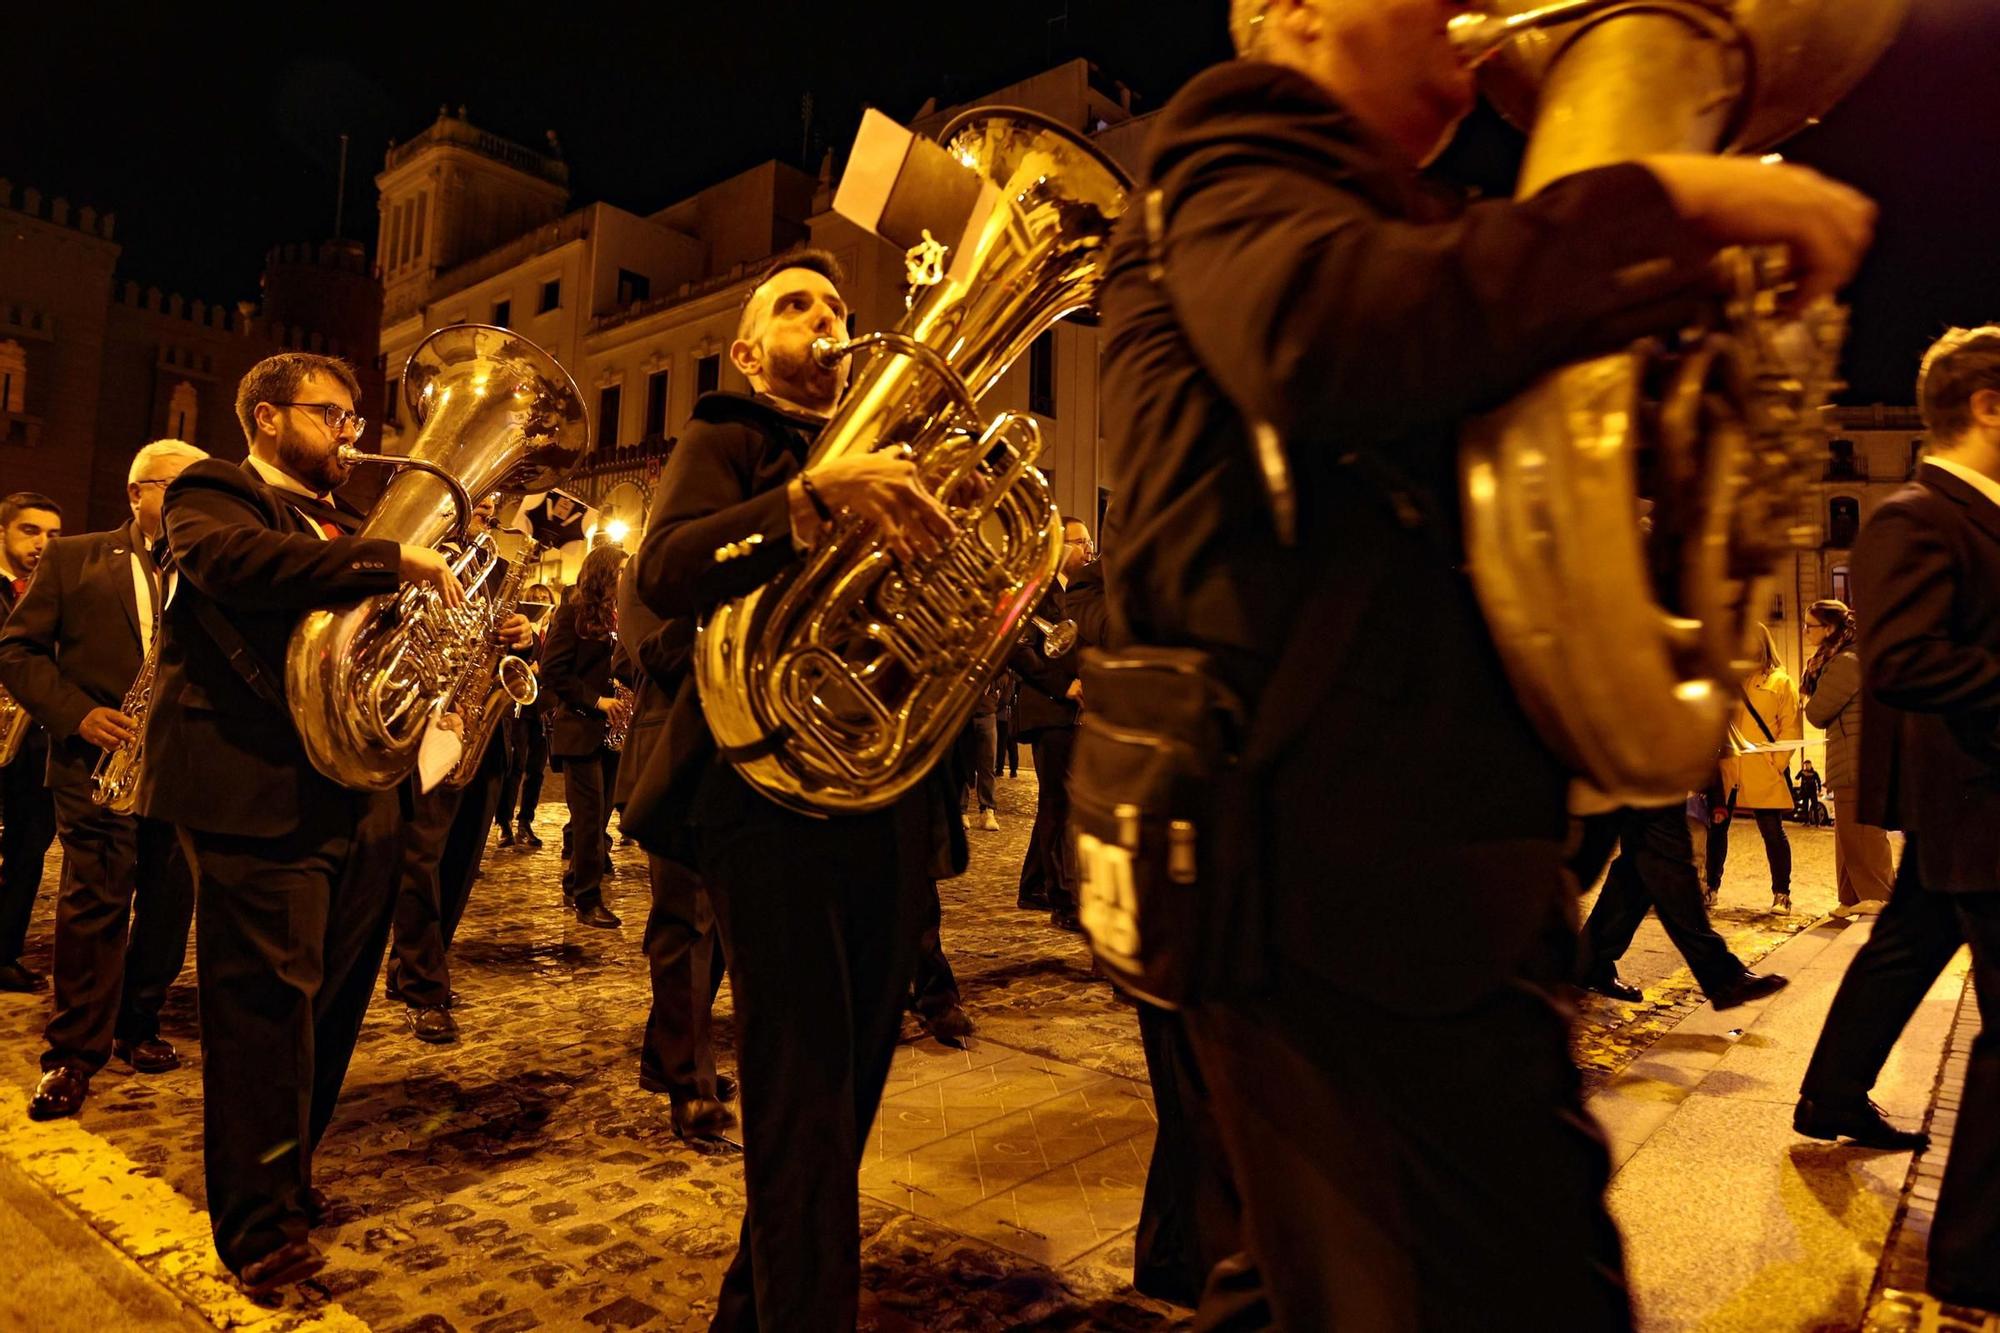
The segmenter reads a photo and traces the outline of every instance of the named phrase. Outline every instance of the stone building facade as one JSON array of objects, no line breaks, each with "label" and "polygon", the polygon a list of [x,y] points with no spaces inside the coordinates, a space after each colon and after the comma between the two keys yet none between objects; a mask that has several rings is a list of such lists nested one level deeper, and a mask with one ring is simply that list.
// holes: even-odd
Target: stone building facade
[{"label": "stone building facade", "polygon": [[287,349],[324,351],[346,356],[362,374],[362,411],[373,421],[381,416],[382,388],[375,355],[380,319],[380,292],[359,242],[277,248],[267,255],[261,303],[210,304],[115,280],[119,253],[113,216],[0,181],[0,490],[42,490],[63,506],[70,531],[112,527],[126,517],[125,477],[132,454],[150,439],[177,435],[221,457],[242,458],[247,448],[234,414],[234,392],[241,375],[260,358]]}]

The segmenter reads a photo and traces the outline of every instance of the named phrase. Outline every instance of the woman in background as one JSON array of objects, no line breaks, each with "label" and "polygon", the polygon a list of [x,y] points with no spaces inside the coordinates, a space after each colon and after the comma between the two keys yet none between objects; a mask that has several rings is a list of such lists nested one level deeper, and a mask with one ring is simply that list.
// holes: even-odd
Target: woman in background
[{"label": "woman in background", "polygon": [[1861,680],[1857,621],[1851,609],[1838,600],[1828,599],[1813,603],[1806,628],[1807,642],[1814,650],[1801,680],[1806,719],[1825,731],[1827,788],[1835,796],[1835,857],[1838,901],[1836,915],[1879,912],[1887,901],[1893,880],[1893,859],[1887,832],[1858,821],[1858,774],[1862,727]]},{"label": "woman in background", "polygon": [[1762,838],[1771,870],[1772,912],[1789,912],[1792,856],[1782,818],[1796,805],[1789,775],[1792,751],[1774,747],[1804,737],[1797,685],[1785,670],[1768,628],[1761,626],[1764,650],[1762,663],[1740,682],[1737,706],[1731,723],[1735,734],[1755,748],[1750,753],[1728,756],[1721,761],[1721,804],[1713,810],[1708,840],[1707,882],[1711,897],[1719,890],[1726,864],[1731,817],[1736,810],[1752,813]]},{"label": "woman in background", "polygon": [[618,756],[604,744],[611,713],[621,706],[615,695],[612,661],[616,635],[615,587],[627,553],[616,545],[605,545],[588,552],[573,590],[556,612],[544,648],[542,684],[555,697],[551,706],[550,753],[561,761],[571,832],[571,856],[563,877],[564,901],[573,905],[580,924],[614,929],[622,923],[602,902],[602,885],[608,866],[610,797]]}]

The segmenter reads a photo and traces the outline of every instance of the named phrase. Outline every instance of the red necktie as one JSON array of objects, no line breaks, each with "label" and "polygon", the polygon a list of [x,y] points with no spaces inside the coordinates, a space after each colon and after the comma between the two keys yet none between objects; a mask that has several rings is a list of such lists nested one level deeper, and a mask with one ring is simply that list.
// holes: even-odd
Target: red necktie
[{"label": "red necktie", "polygon": [[30,580],[26,576],[12,580],[12,589],[16,600],[24,596]]},{"label": "red necktie", "polygon": [[343,535],[342,531],[335,523],[325,520],[320,520],[319,525],[328,539],[337,539]]}]

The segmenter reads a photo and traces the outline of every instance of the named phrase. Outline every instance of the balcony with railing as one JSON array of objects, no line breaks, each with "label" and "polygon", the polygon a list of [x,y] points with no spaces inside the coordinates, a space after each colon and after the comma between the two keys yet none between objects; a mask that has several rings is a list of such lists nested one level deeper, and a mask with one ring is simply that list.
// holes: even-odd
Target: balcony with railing
[{"label": "balcony with railing", "polygon": [[532,149],[479,129],[465,119],[462,108],[457,117],[441,109],[439,118],[414,138],[390,149],[385,159],[385,170],[392,171],[430,146],[447,145],[463,147],[508,166],[559,185],[568,185],[568,166],[560,157]]}]

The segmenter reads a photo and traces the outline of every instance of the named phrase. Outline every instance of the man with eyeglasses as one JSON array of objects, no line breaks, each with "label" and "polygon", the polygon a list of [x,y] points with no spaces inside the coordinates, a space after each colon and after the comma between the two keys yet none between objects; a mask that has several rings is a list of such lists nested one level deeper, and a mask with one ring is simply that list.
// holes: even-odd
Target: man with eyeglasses
[{"label": "man with eyeglasses", "polygon": [[255,1295],[298,1281],[324,1265],[306,1233],[327,1206],[311,1179],[311,1154],[327,1127],[383,956],[392,900],[399,803],[393,794],[350,791],[323,777],[309,762],[290,716],[283,677],[287,641],[307,612],[425,582],[455,605],[462,594],[444,559],[429,548],[352,535],[360,516],[333,496],[349,473],[338,449],[358,438],[365,424],[354,409],[360,386],[345,361],[287,352],[258,362],[240,381],[235,408],[250,450],[241,466],[210,459],[187,468],[164,495],[164,527],[179,584],[164,613],[147,754],[137,804],[142,815],[174,824],[194,874],[198,980],[202,1023],[206,1195],[218,1254]]},{"label": "man with eyeglasses", "polygon": [[30,1118],[44,1120],[75,1114],[86,1099],[90,1080],[114,1055],[142,1075],[178,1068],[179,1055],[159,1034],[159,1014],[169,986],[183,965],[192,904],[186,865],[169,825],[105,809],[92,799],[93,773],[103,755],[131,739],[138,721],[121,710],[154,634],[166,583],[150,549],[160,537],[162,492],[182,470],[208,455],[183,441],[167,439],[139,449],[127,473],[131,521],[109,531],[60,538],[48,545],[37,577],[0,634],[0,682],[38,719],[51,739],[46,772],[64,857],[55,921],[54,1012],[46,1028],[41,1079],[28,1108]]}]

